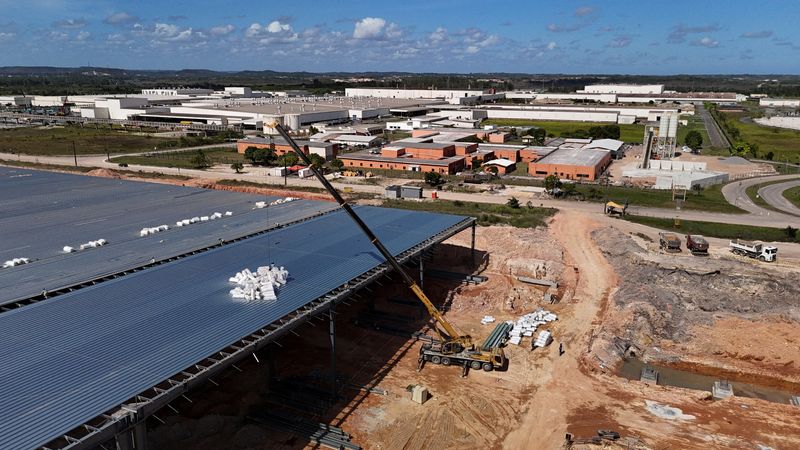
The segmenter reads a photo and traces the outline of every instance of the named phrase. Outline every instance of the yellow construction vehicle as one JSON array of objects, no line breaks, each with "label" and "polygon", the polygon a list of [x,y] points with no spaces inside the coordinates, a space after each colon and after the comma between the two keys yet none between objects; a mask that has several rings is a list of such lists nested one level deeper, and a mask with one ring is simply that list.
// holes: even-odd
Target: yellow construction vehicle
[{"label": "yellow construction vehicle", "polygon": [[619,215],[617,216],[623,217],[625,214],[628,206],[627,202],[623,205],[621,205],[612,201],[610,201],[605,204],[605,213],[610,216]]},{"label": "yellow construction vehicle", "polygon": [[461,366],[463,370],[462,375],[466,375],[469,369],[489,371],[507,368],[508,361],[501,347],[497,346],[491,349],[484,349],[474,344],[471,336],[462,333],[453,325],[447,321],[411,276],[409,276],[394,257],[345,200],[341,196],[317,167],[312,164],[309,158],[280,124],[274,122],[268,125],[277,131],[289,144],[301,160],[307,164],[325,188],[361,230],[394,270],[400,274],[404,281],[420,302],[422,302],[429,314],[436,322],[435,329],[440,339],[424,343],[420,350],[417,370],[421,370],[425,363],[429,361],[435,364]]}]

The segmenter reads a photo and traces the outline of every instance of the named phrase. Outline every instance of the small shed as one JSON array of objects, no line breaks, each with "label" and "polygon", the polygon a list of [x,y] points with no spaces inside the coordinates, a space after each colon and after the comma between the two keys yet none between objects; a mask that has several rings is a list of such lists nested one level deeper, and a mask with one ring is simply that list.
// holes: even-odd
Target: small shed
[{"label": "small shed", "polygon": [[400,196],[403,198],[422,199],[422,193],[423,189],[421,187],[409,186],[402,186],[401,189]]},{"label": "small shed", "polygon": [[385,190],[384,194],[385,198],[394,198],[392,199],[400,198],[400,186],[396,185],[385,186]]}]

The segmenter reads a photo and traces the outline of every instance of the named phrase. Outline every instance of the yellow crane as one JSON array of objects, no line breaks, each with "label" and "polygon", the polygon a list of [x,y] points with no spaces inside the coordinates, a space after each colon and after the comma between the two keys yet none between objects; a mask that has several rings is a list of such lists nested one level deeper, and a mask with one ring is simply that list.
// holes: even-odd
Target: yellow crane
[{"label": "yellow crane", "polygon": [[465,376],[469,369],[489,371],[507,368],[508,361],[500,346],[485,350],[474,344],[472,337],[459,331],[455,326],[445,319],[443,315],[434,305],[416,282],[404,269],[378,238],[324,176],[318,167],[314,166],[311,161],[280,123],[272,122],[268,126],[276,130],[287,142],[302,161],[309,166],[319,181],[366,236],[394,270],[399,273],[408,287],[425,307],[436,323],[435,329],[440,339],[424,343],[420,350],[418,370],[421,370],[426,361],[447,366],[461,366]]}]

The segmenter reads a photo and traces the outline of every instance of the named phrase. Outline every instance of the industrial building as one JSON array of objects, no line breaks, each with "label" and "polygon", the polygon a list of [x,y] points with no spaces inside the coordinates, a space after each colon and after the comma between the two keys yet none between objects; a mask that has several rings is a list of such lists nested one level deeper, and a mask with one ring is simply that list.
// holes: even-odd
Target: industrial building
[{"label": "industrial building", "polygon": [[512,172],[516,170],[516,163],[512,161],[505,159],[494,159],[483,163],[482,168],[486,171],[490,171],[494,172],[498,174],[507,174]]},{"label": "industrial building", "polygon": [[566,143],[578,145],[564,145],[535,161],[529,163],[528,173],[533,176],[542,177],[550,175],[556,175],[561,179],[587,181],[596,181],[611,163],[611,152],[606,150],[590,149],[584,148],[585,143]]},{"label": "industrial building", "polygon": [[800,108],[800,99],[787,99],[765,98],[761,98],[759,101],[759,106],[764,107],[789,108]]},{"label": "industrial building", "polygon": [[[249,137],[237,141],[237,152],[243,155],[248,147],[272,149],[277,157],[289,153],[293,153],[292,147],[283,139],[278,137],[270,139],[266,138]],[[338,144],[330,142],[325,142],[305,140],[296,140],[296,142],[306,154],[315,154],[322,157],[328,162],[336,158],[339,150]]]},{"label": "industrial building", "polygon": [[615,94],[660,94],[664,92],[664,85],[658,84],[649,85],[627,84],[599,84],[595,85],[586,85],[583,90],[575,91],[579,93],[606,94],[606,93]]},{"label": "industrial building", "polygon": [[506,96],[502,93],[497,93],[492,90],[474,90],[470,89],[464,90],[415,89],[368,88],[345,88],[345,97],[367,97],[401,99],[429,99],[442,100],[450,104],[465,105],[476,104],[488,101],[499,100]]},{"label": "industrial building", "polygon": [[[146,449],[147,419],[172,403],[188,395],[247,358],[316,317],[331,321],[331,345],[336,344],[333,308],[390,271],[387,264],[375,255],[373,246],[334,203],[300,200],[258,209],[255,202],[277,198],[55,173],[0,168],[0,201],[9,207],[3,217],[3,248],[15,248],[31,257],[29,264],[0,270],[0,327],[8,338],[0,341],[0,352],[6,356],[0,411],[0,448],[12,450],[44,447],[52,449],[127,448]],[[401,263],[416,262],[423,252],[475,223],[473,218],[368,207],[355,209]],[[241,301],[231,298],[229,277],[244,267],[254,268],[267,263],[286,268],[292,277],[278,292],[278,301]],[[140,237],[137,228],[210,212],[230,208],[232,215],[169,229],[156,236]],[[61,246],[105,236],[109,245],[65,254]],[[46,232],[67,227],[76,233]]]}]

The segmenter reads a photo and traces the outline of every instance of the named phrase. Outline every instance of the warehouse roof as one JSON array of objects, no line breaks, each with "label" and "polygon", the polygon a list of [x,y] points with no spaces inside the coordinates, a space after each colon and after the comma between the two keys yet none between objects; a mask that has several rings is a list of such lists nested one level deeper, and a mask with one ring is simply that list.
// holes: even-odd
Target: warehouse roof
[{"label": "warehouse roof", "polygon": [[508,167],[515,164],[515,163],[509,160],[505,159],[493,159],[495,160],[488,161],[482,164],[485,166],[488,165],[497,165],[503,167]]},{"label": "warehouse roof", "polygon": [[[262,145],[273,143],[277,145],[289,145],[288,142],[281,137],[276,137],[272,139],[257,137],[249,137],[244,139],[239,140],[238,143],[253,143]],[[332,146],[333,144],[326,142],[306,140],[301,140],[295,139],[295,142],[301,147],[305,146],[312,147],[318,147],[327,148]]]},{"label": "warehouse roof", "polygon": [[620,149],[625,142],[619,140],[613,139],[599,139],[592,141],[583,147],[585,149],[599,149],[603,150],[616,151]]},{"label": "warehouse roof", "polygon": [[446,167],[453,163],[463,159],[463,156],[455,156],[438,159],[429,159],[415,158],[408,155],[397,157],[386,157],[379,155],[371,154],[367,152],[353,152],[339,155],[339,159],[344,160],[368,161],[400,164],[423,165],[441,166]]},{"label": "warehouse roof", "polygon": [[[0,367],[0,449],[37,448],[152,387],[381,265],[384,260],[345,213],[339,210],[328,215],[105,282],[0,314],[0,351],[4,362]],[[473,222],[465,217],[359,206],[356,211],[395,255],[435,238],[464,229]],[[244,267],[252,269],[272,262],[289,270],[289,282],[279,290],[277,301],[238,301],[231,298],[229,278]]]},{"label": "warehouse roof", "polygon": [[535,162],[539,164],[553,164],[583,166],[596,166],[601,163],[604,158],[609,155],[609,151],[592,149],[568,148],[559,148]]},{"label": "warehouse roof", "polygon": [[366,143],[364,144],[370,143],[382,137],[378,136],[373,136],[355,135],[349,134],[351,135],[340,135],[331,139],[333,141],[351,142]]},{"label": "warehouse roof", "polygon": [[[253,209],[256,201],[273,201],[277,198],[232,192],[59,173],[0,167],[0,230],[0,247],[3,251],[2,260],[20,257],[32,258],[32,263],[0,270],[0,305],[92,279],[184,253],[217,243],[220,239],[229,240],[336,208],[334,203],[303,200],[264,209]],[[175,221],[231,211],[231,216],[178,228]],[[64,246],[79,248],[80,244],[97,239],[106,239],[109,245],[71,253],[62,252]],[[173,229],[141,238],[140,229],[168,224]]]}]

